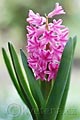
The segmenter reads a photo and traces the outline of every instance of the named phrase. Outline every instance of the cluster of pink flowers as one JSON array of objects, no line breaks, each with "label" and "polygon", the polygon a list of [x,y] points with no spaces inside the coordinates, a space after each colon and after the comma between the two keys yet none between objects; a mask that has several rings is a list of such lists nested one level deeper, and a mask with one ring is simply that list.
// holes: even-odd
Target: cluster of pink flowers
[{"label": "cluster of pink flowers", "polygon": [[63,7],[58,4],[60,3],[56,3],[55,8],[55,9],[46,16],[44,17],[42,16],[38,13],[35,14],[32,10],[29,10],[29,17],[27,19],[28,24],[29,22],[29,26],[27,26],[28,33],[27,36],[27,47],[26,45],[28,56],[28,62],[29,66],[33,71],[36,78],[37,79],[46,80],[44,81],[49,81],[56,78],[56,77],[60,63],[62,54],[65,46],[68,39],[68,35],[69,31],[63,24],[62,26],[62,19],[56,20],[54,18],[52,23],[50,23],[49,24],[48,19],[54,17],[56,15],[65,14],[64,10],[61,8]]}]

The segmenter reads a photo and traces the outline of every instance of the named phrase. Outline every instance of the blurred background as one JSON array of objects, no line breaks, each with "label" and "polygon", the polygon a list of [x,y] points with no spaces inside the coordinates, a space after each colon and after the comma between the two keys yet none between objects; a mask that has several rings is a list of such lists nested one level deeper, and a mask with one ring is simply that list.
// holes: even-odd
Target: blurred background
[{"label": "blurred background", "polygon": [[11,81],[4,63],[1,50],[2,47],[6,47],[7,46],[7,42],[10,41],[15,45],[17,51],[19,52],[20,47],[21,48],[25,49],[26,43],[26,32],[27,34],[26,28],[25,30],[27,24],[26,22],[26,18],[28,15],[28,10],[31,9],[35,12],[39,12],[42,16],[43,15],[46,13],[48,13],[53,10],[54,6],[55,3],[58,2],[62,5],[66,12],[66,15],[59,16],[59,18],[61,18],[65,21],[62,23],[70,29],[70,36],[72,37],[76,35],[77,37],[77,43],[74,60],[72,71],[71,80],[68,98],[67,100],[66,107],[64,114],[64,120],[80,120],[80,0],[37,0],[0,0],[0,120],[23,120],[21,119],[27,120],[31,119],[31,117],[28,109],[26,109],[24,104],[23,104],[16,91]]}]

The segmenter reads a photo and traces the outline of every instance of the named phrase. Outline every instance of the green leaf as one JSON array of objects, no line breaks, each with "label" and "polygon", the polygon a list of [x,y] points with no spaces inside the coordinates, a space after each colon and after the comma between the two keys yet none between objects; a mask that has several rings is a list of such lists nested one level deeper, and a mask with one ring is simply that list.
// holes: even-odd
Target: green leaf
[{"label": "green leaf", "polygon": [[40,109],[44,107],[45,106],[45,102],[41,91],[40,88],[39,83],[38,85],[38,81],[36,81],[34,75],[32,71],[29,67],[27,61],[27,59],[23,51],[21,49],[20,51],[23,64],[26,74],[26,76],[27,76],[30,87],[32,94],[37,104]]},{"label": "green leaf", "polygon": [[[71,69],[70,67],[70,70],[67,81],[63,95],[59,108],[58,113],[56,120],[62,120],[64,110],[65,106],[68,93],[70,81]],[[77,39],[75,36],[73,39],[73,55],[74,57],[74,53]],[[73,57],[72,59],[72,64],[73,62]]]},{"label": "green leaf", "polygon": [[62,120],[63,115],[64,111],[67,98],[69,88],[70,80],[71,70],[70,70],[67,81],[64,91],[61,101],[58,111],[58,113],[56,119],[57,120]]},{"label": "green leaf", "polygon": [[[12,66],[9,58],[4,48],[2,48],[2,52],[5,63],[8,70],[9,74],[16,89],[18,93],[23,101],[28,107],[30,110],[31,112],[32,110],[33,109],[28,100],[27,97],[23,97],[26,96],[22,88],[18,82],[18,81],[15,75],[13,70],[13,66]],[[35,116],[34,113],[32,113],[33,117]]]},{"label": "green leaf", "polygon": [[[57,76],[53,87],[46,107],[46,114],[44,116],[45,119],[48,120],[55,120],[58,113],[58,110],[61,102],[62,96],[64,92],[68,76],[71,65],[72,58],[73,52],[73,46],[72,39],[70,38],[64,50],[61,61]],[[48,107],[48,112],[47,110]],[[49,115],[46,115],[47,114]]]},{"label": "green leaf", "polygon": [[[13,44],[8,43],[8,46],[11,57],[14,68],[16,75],[19,81],[20,86],[23,90],[26,96],[24,97],[27,98],[26,101],[27,99],[32,107],[31,111],[37,113],[39,112],[37,105],[32,95],[29,87],[27,83],[22,70],[20,65],[18,57],[14,48],[12,45]],[[36,116],[37,118],[37,114],[35,114]]]},{"label": "green leaf", "polygon": [[73,39],[73,56],[74,54],[77,41],[77,36],[74,36]]},{"label": "green leaf", "polygon": [[4,48],[2,48],[2,52],[5,63],[8,70],[10,76],[15,87],[23,100],[25,103],[24,95],[23,97],[22,92],[20,88],[16,77],[13,70],[11,63],[7,54]]},{"label": "green leaf", "polygon": [[27,105],[30,110],[33,117],[34,119],[35,117],[34,112],[32,113],[33,108],[32,107],[24,92],[23,88],[22,88],[18,79],[17,79],[13,69],[13,67],[9,58],[4,48],[2,48],[2,52],[5,63],[7,68],[12,81],[18,93],[25,104]]}]

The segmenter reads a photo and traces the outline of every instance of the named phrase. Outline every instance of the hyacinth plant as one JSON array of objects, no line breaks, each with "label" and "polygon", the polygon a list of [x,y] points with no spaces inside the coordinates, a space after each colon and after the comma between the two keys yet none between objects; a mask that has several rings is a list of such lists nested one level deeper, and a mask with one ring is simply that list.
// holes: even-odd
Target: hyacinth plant
[{"label": "hyacinth plant", "polygon": [[76,42],[76,37],[72,38],[68,38],[69,31],[70,30],[63,25],[62,24],[62,19],[57,20],[55,19],[54,18],[52,22],[50,22],[55,15],[65,14],[64,10],[63,10],[62,6],[59,5],[59,3],[56,3],[55,8],[53,11],[43,17],[38,13],[35,14],[32,10],[29,10],[29,16],[26,21],[30,24],[26,27],[28,32],[27,35],[26,56],[22,49],[20,49],[20,53],[23,65],[22,66],[20,62],[14,47],[13,46],[9,41],[8,46],[8,47],[10,55],[9,57],[7,52],[3,47],[2,50],[3,56],[9,73],[15,87],[18,93],[25,104],[29,109],[32,116],[33,120],[62,120],[62,118],[64,110],[68,92],[70,81],[71,68],[73,60],[73,58]]}]

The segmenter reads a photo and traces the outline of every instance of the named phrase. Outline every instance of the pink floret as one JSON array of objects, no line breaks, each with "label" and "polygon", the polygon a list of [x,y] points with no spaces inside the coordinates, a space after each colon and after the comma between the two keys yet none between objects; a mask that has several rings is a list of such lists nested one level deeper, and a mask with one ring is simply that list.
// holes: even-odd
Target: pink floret
[{"label": "pink floret", "polygon": [[28,22],[32,25],[36,25],[37,26],[41,25],[46,21],[45,17],[40,16],[39,13],[36,13],[36,14],[31,10],[29,10],[29,18],[27,18],[27,22]]},{"label": "pink floret", "polygon": [[63,10],[62,6],[59,5],[59,3],[56,3],[55,8],[53,11],[48,14],[48,17],[51,18],[56,15],[65,14],[64,10]]}]

